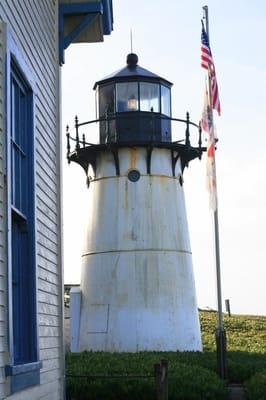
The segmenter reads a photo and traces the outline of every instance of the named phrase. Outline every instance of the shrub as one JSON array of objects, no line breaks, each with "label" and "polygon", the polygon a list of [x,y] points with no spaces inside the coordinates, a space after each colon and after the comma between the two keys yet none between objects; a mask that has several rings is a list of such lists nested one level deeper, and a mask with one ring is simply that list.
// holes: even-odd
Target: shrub
[{"label": "shrub", "polygon": [[248,398],[250,400],[266,400],[266,370],[265,370],[258,372],[248,381],[245,384],[247,390]]},{"label": "shrub", "polygon": [[202,367],[176,363],[173,374],[171,374],[171,369],[169,369],[169,400],[220,400],[227,399],[228,393],[223,381],[221,381],[215,373]]},{"label": "shrub", "polygon": [[[68,353],[66,358],[67,374],[84,375],[126,375],[153,374],[153,365],[163,359],[169,360],[169,399],[193,400],[198,399],[220,399],[219,394],[213,395],[212,382],[215,382],[216,389],[222,393],[221,384],[216,375],[217,368],[215,340],[216,313],[203,311],[200,316],[204,352],[156,352],[122,353],[87,352],[76,354]],[[242,383],[252,377],[256,373],[266,369],[266,317],[239,316],[225,317],[224,318],[227,339],[228,381],[236,383]],[[67,378],[68,391],[74,400],[97,399],[131,399],[146,400],[154,398],[154,382],[153,378],[145,379],[139,379],[122,381],[118,379],[100,380],[89,381],[83,378]],[[202,395],[201,387],[205,388]],[[186,397],[188,392],[190,397]],[[210,370],[206,372],[205,368]]]},{"label": "shrub", "polygon": [[[163,353],[163,357],[161,353],[138,353],[134,354],[126,353],[119,354],[85,352],[78,354],[67,354],[67,374],[72,375],[140,375],[153,375],[153,365],[162,358],[167,358],[167,354],[171,355],[169,362],[169,400],[222,400],[227,398],[227,391],[223,382],[219,379],[215,373],[197,365],[188,365],[177,361],[177,353]],[[67,380],[67,391],[70,399],[81,400],[94,400],[98,399],[107,400],[145,400],[154,399],[155,395],[155,383],[153,377],[136,379],[110,379],[91,380],[84,378],[73,378],[69,377]],[[188,359],[188,354],[184,353]]]},{"label": "shrub", "polygon": [[228,364],[228,377],[231,382],[238,383],[242,383],[247,380],[251,378],[255,373],[260,371],[266,368],[266,356],[262,354],[243,352],[237,351],[239,352],[228,352],[227,356]]}]

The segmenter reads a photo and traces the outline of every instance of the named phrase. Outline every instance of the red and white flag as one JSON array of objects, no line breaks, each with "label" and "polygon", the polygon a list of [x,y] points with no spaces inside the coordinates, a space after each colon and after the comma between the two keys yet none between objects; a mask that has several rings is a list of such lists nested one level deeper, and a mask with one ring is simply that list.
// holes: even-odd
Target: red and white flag
[{"label": "red and white flag", "polygon": [[201,126],[206,135],[207,143],[207,160],[206,167],[207,177],[206,181],[209,194],[210,207],[214,212],[217,208],[217,194],[216,179],[215,156],[215,144],[216,140],[214,130],[213,122],[211,116],[210,108],[209,103],[209,96],[208,91],[206,85],[205,86],[204,97],[204,101],[201,122]]},{"label": "red and white flag", "polygon": [[201,121],[201,126],[203,130],[207,133],[209,133],[211,124],[211,119],[209,103],[209,99],[207,87],[206,83],[205,82],[204,98],[202,114]]}]

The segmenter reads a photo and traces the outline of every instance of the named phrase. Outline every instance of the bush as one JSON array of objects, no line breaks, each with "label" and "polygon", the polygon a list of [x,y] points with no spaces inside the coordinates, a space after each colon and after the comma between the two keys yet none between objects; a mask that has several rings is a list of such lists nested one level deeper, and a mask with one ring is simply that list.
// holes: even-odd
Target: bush
[{"label": "bush", "polygon": [[[167,359],[167,354],[171,356],[169,360],[169,400],[222,400],[227,398],[227,390],[223,382],[219,379],[215,373],[197,365],[190,365],[178,362],[177,353],[163,353],[163,358],[161,353],[135,353],[137,354],[125,353],[119,354],[85,352],[78,354],[67,354],[67,374],[70,375],[139,375],[153,375],[154,364],[162,358]],[[82,400],[123,400],[151,400],[155,398],[155,383],[153,377],[147,378],[128,379],[110,378],[91,380],[84,378],[67,377],[67,391],[69,399]],[[189,358],[188,353],[179,353],[184,355],[187,360]]]},{"label": "bush", "polygon": [[171,374],[171,370],[169,368],[169,400],[220,400],[227,399],[228,395],[228,392],[223,381],[221,381],[215,373],[202,367],[176,363],[173,374]]},{"label": "bush", "polygon": [[266,370],[265,370],[258,372],[247,382],[245,384],[247,390],[248,398],[250,400],[266,400]]},{"label": "bush", "polygon": [[[67,374],[82,375],[126,375],[153,374],[153,365],[163,359],[169,360],[169,399],[193,400],[198,399],[220,399],[219,394],[213,394],[215,389],[223,396],[224,387],[215,374],[217,366],[215,340],[216,314],[212,312],[201,311],[200,316],[204,352],[157,352],[123,353],[86,352],[78,354],[68,353],[66,358]],[[266,369],[266,317],[244,316],[234,316],[230,317],[224,316],[225,327],[227,336],[228,381],[235,383],[242,383],[250,379],[256,373]],[[78,400],[109,399],[131,399],[146,400],[154,398],[154,378],[122,381],[118,379],[100,380],[89,381],[84,378],[67,378],[67,387],[72,399]],[[254,396],[252,399],[260,400]],[[211,387],[213,382],[215,387]]]},{"label": "bush", "polygon": [[251,353],[243,352],[237,351],[239,352],[228,352],[227,356],[228,364],[228,377],[230,382],[237,383],[242,383],[247,380],[251,378],[255,373],[260,371],[266,368],[266,356],[262,354]]}]

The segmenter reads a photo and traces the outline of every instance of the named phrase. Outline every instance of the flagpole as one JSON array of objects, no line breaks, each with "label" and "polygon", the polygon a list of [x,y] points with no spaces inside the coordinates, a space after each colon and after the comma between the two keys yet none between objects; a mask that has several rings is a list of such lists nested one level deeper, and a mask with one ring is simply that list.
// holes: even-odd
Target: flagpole
[{"label": "flagpole", "polygon": [[[217,316],[216,339],[217,355],[218,365],[219,376],[224,380],[226,376],[226,339],[223,321],[222,308],[222,301],[221,278],[220,255],[219,226],[218,209],[217,195],[216,197],[216,204],[215,208],[213,212],[214,230],[215,255],[216,273],[217,302]],[[209,94],[210,114],[211,123],[212,129],[214,129],[213,118],[212,96],[211,83],[211,78],[209,70],[208,72],[208,90]],[[208,6],[203,6],[204,18],[206,22],[206,32],[210,43],[209,27]],[[217,182],[216,177],[216,169],[215,150],[214,152],[213,159],[213,163],[214,181]]]}]

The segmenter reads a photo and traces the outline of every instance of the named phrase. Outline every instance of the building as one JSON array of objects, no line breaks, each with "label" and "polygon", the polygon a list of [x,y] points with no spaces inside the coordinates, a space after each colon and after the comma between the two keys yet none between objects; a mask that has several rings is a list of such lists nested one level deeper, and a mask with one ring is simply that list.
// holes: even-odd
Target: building
[{"label": "building", "polygon": [[[194,158],[201,158],[203,149],[201,145],[201,128],[189,120],[189,115],[184,119],[171,118],[171,82],[139,66],[137,55],[130,53],[127,58],[127,66],[97,82],[94,87],[97,93],[99,122],[99,144],[90,144],[81,130],[95,121],[81,122],[76,118],[76,137],[68,135],[67,155],[69,160],[78,163],[86,173],[88,186],[86,226],[81,267],[81,287],[71,289],[70,311],[71,315],[71,351],[82,351],[86,350],[118,352],[159,351],[201,351],[202,347],[193,272],[191,248],[189,237],[183,183],[183,170]],[[184,125],[185,134],[178,141],[172,139],[172,120]],[[197,128],[196,146],[190,138],[190,129]]]},{"label": "building", "polygon": [[102,41],[105,34],[110,34],[112,29],[112,0],[93,1],[57,0],[1,0],[0,5],[0,399],[64,399],[63,292],[63,281],[61,219],[61,145],[60,122],[60,67],[64,62],[64,51],[72,42],[93,42]]}]

